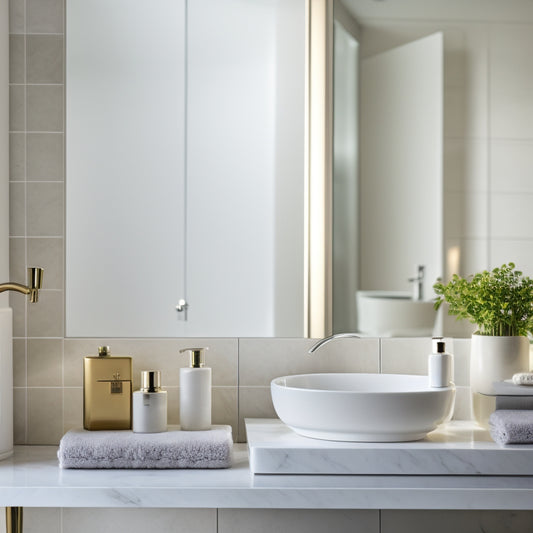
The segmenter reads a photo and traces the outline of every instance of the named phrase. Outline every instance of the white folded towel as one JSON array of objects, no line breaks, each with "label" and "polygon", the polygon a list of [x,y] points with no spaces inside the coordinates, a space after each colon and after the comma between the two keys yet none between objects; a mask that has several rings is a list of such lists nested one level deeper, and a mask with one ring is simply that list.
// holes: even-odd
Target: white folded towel
[{"label": "white folded towel", "polygon": [[70,430],[61,439],[58,454],[60,468],[107,469],[170,469],[193,468],[199,469],[226,468],[231,466],[233,440],[231,426],[214,426],[208,431],[185,431],[173,430],[161,433],[134,433],[130,430],[114,431],[89,431],[81,429]]},{"label": "white folded towel", "polygon": [[533,444],[533,410],[526,410],[503,409],[494,411],[489,418],[489,428],[491,436],[495,442],[501,445],[510,444]]}]

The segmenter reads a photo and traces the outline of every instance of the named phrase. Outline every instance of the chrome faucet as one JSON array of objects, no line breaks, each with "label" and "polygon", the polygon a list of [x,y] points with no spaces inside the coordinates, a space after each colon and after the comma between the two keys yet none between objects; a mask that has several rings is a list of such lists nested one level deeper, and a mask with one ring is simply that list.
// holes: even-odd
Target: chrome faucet
[{"label": "chrome faucet", "polygon": [[417,265],[417,273],[416,277],[410,278],[407,280],[413,284],[413,295],[412,299],[416,301],[422,301],[424,297],[424,288],[425,266],[423,265]]},{"label": "chrome faucet", "polygon": [[42,287],[44,269],[39,267],[31,267],[27,269],[28,273],[28,286],[17,283],[11,282],[0,284],[0,293],[7,291],[14,291],[29,295],[30,303],[36,303],[38,300],[39,291]]},{"label": "chrome faucet", "polygon": [[335,339],[342,338],[360,338],[359,336],[353,333],[338,333],[340,334],[335,334],[324,338],[319,341],[310,348],[308,352],[310,355],[316,351],[324,345]]}]

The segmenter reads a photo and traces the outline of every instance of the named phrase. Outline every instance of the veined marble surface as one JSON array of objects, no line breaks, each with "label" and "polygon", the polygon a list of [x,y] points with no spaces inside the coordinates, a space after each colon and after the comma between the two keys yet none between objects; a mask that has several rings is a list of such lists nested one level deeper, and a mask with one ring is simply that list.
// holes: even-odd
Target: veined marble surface
[{"label": "veined marble surface", "polygon": [[245,443],[234,446],[234,465],[231,469],[216,470],[61,470],[58,466],[56,447],[17,446],[13,457],[0,462],[0,506],[128,508],[239,508],[346,509],[488,509],[533,510],[533,476],[405,476],[329,475],[251,475]]},{"label": "veined marble surface", "polygon": [[396,443],[365,443],[335,442],[308,438],[298,435],[278,419],[246,419],[246,426],[250,458],[250,470],[256,474],[309,474],[410,475],[533,475],[533,445],[512,445],[501,447],[493,442],[488,432],[472,422],[456,421],[440,426],[421,441]]}]

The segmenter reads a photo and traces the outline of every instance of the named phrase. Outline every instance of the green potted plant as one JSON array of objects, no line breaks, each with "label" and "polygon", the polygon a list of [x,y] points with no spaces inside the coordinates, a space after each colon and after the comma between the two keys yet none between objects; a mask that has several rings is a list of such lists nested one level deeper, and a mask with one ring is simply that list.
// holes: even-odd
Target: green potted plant
[{"label": "green potted plant", "polygon": [[460,319],[466,319],[477,326],[477,331],[472,335],[470,370],[470,384],[474,399],[474,413],[477,419],[483,423],[486,417],[476,411],[476,393],[488,395],[494,394],[493,383],[511,378],[516,372],[529,372],[529,344],[528,335],[533,334],[533,280],[515,268],[514,262],[495,268],[491,271],[485,271],[463,278],[455,274],[446,285],[439,280],[433,285],[437,297],[434,308],[438,309],[445,301],[449,306],[448,313]]}]

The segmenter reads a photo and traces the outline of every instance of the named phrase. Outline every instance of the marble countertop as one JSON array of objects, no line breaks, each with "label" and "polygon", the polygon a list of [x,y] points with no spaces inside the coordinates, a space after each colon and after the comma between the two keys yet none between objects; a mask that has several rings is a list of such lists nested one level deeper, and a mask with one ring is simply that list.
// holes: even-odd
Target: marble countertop
[{"label": "marble countertop", "polygon": [[473,422],[457,421],[441,425],[421,440],[412,442],[369,443],[328,441],[308,438],[298,435],[278,419],[246,419],[246,427],[250,458],[250,470],[256,474],[300,474],[435,475],[505,475],[509,476],[528,475],[533,476],[533,445],[512,445],[501,447],[493,441],[488,431]]},{"label": "marble countertop", "polygon": [[143,508],[269,508],[332,509],[488,509],[533,510],[533,476],[423,475],[252,475],[249,466],[247,444],[235,444],[234,449],[234,463],[232,468],[221,470],[63,470],[58,467],[57,448],[49,446],[17,446],[13,457],[0,462],[0,506],[48,507]]}]

